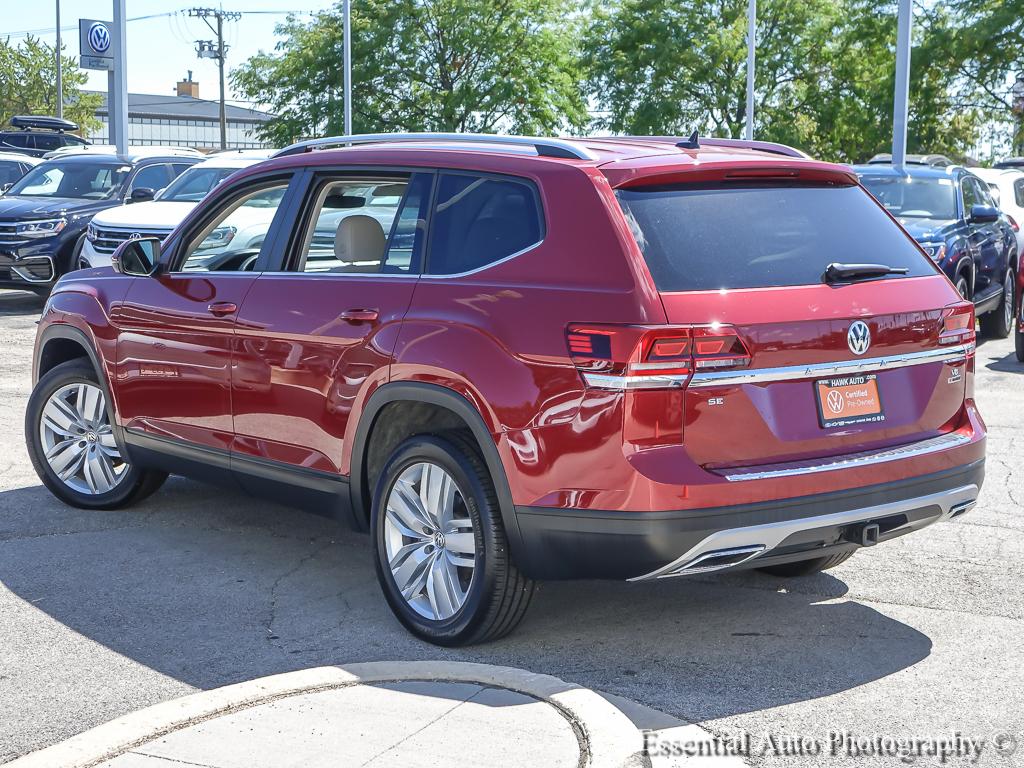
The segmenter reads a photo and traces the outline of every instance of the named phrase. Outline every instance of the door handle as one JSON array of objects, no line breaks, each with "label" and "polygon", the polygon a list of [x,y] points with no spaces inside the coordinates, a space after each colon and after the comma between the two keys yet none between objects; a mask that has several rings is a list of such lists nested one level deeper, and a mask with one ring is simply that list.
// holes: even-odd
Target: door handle
[{"label": "door handle", "polygon": [[208,312],[216,317],[223,317],[237,312],[238,307],[235,303],[229,302],[216,302],[208,305]]},{"label": "door handle", "polygon": [[379,316],[378,310],[374,309],[348,309],[341,313],[341,319],[351,322],[369,322],[377,320]]}]

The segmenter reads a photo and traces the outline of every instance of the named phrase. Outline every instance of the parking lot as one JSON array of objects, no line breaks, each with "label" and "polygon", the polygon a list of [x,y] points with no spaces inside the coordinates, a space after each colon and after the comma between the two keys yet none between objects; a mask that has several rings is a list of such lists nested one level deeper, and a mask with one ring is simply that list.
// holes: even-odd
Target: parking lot
[{"label": "parking lot", "polygon": [[[467,649],[445,650],[417,641],[398,625],[381,597],[372,568],[368,538],[340,528],[330,520],[177,478],[139,507],[117,512],[85,512],[58,504],[39,484],[24,449],[22,418],[29,388],[33,336],[42,301],[28,293],[0,292],[0,337],[4,345],[0,389],[0,763],[141,707],[201,689],[318,665],[383,660],[450,659],[521,667],[631,699],[723,734],[825,737],[835,730],[863,736],[990,739],[1000,733],[1024,735],[1020,682],[1024,661],[1024,568],[1024,366],[1015,361],[1011,340],[983,343],[978,350],[977,398],[990,430],[986,484],[978,507],[963,518],[861,553],[827,574],[791,581],[753,573],[685,578],[650,584],[592,582],[543,584],[523,625],[506,640]],[[806,756],[757,758],[757,765],[807,765]],[[854,757],[828,764],[894,765],[893,758]],[[979,764],[1012,766],[1022,755],[1004,759],[989,749]]]}]

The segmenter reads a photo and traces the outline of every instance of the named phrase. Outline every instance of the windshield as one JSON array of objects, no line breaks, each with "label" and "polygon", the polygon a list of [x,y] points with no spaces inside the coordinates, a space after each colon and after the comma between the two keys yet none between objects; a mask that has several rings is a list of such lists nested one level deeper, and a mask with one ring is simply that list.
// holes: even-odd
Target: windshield
[{"label": "windshield", "polygon": [[193,167],[184,172],[168,186],[159,196],[159,201],[190,202],[197,202],[201,200],[215,187],[226,178],[235,172],[238,168],[219,168],[209,167],[199,168]]},{"label": "windshield", "polygon": [[9,195],[90,199],[104,199],[112,196],[118,192],[131,171],[131,166],[122,163],[106,161],[85,162],[77,161],[73,162],[57,160],[37,165],[11,188]]},{"label": "windshield", "polygon": [[773,287],[820,284],[829,263],[874,263],[908,269],[908,276],[934,275],[934,270],[909,237],[858,187],[781,185],[739,186],[731,182],[715,185],[687,185],[620,189],[617,198],[658,289],[665,292]]},{"label": "windshield", "polygon": [[865,175],[861,177],[862,184],[895,216],[901,218],[927,218],[948,220],[956,218],[956,188],[952,179],[946,178],[916,178]]}]

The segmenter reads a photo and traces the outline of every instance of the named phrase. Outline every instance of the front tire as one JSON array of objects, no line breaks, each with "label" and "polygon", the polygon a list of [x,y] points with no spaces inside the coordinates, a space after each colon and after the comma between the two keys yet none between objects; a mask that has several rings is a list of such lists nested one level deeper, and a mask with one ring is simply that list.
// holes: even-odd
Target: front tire
[{"label": "front tire", "polygon": [[1008,268],[1005,275],[1003,287],[1003,298],[999,307],[993,311],[981,316],[979,320],[981,331],[986,337],[1000,339],[1008,337],[1014,328],[1014,320],[1016,276],[1012,269]]},{"label": "front tire", "polygon": [[408,630],[425,641],[444,646],[460,646],[497,639],[514,629],[524,616],[534,592],[534,583],[520,573],[511,559],[493,481],[473,442],[455,433],[444,437],[421,435],[409,438],[395,450],[381,474],[372,501],[371,526],[377,575],[389,607]]},{"label": "front tire", "polygon": [[42,376],[31,394],[26,412],[25,431],[27,447],[36,474],[53,495],[71,506],[88,509],[115,509],[137,502],[156,491],[168,476],[164,473],[140,468],[128,462],[114,436],[112,414],[94,368],[86,361],[78,359],[58,365]]}]

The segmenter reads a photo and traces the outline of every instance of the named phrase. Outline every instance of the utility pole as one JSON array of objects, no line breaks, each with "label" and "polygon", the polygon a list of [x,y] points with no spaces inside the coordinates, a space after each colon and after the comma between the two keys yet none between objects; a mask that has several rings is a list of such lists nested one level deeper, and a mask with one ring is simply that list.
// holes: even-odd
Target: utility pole
[{"label": "utility pole", "polygon": [[892,165],[901,169],[905,162],[907,137],[912,24],[912,0],[899,0],[898,9],[893,120]]},{"label": "utility pole", "polygon": [[[238,21],[241,17],[241,13],[212,8],[193,8],[188,11],[188,16],[202,19],[215,35],[217,39],[215,44],[211,41],[196,41],[197,47],[197,55],[201,58],[212,58],[218,60],[220,93],[219,106],[220,140],[220,149],[224,151],[227,147],[226,128],[225,84],[225,62],[227,47],[224,43],[223,27],[224,21]],[[214,24],[209,20],[214,18]]]},{"label": "utility pole", "polygon": [[747,141],[754,139],[754,95],[755,73],[756,25],[756,0],[749,0],[748,7],[747,44],[748,48],[746,82],[746,120],[744,136]]},{"label": "utility pole", "polygon": [[116,42],[113,71],[109,73],[108,84],[111,114],[109,141],[116,146],[118,154],[126,154],[128,146],[128,117],[126,37],[126,0],[113,0],[113,15],[114,37]]},{"label": "utility pole", "polygon": [[343,49],[344,91],[344,134],[348,136],[352,135],[352,103],[351,70],[352,57],[351,44],[351,0],[344,0],[343,7]]},{"label": "utility pole", "polygon": [[56,0],[56,106],[56,117],[63,118],[62,66],[62,49],[61,30],[60,7],[60,0]]}]

